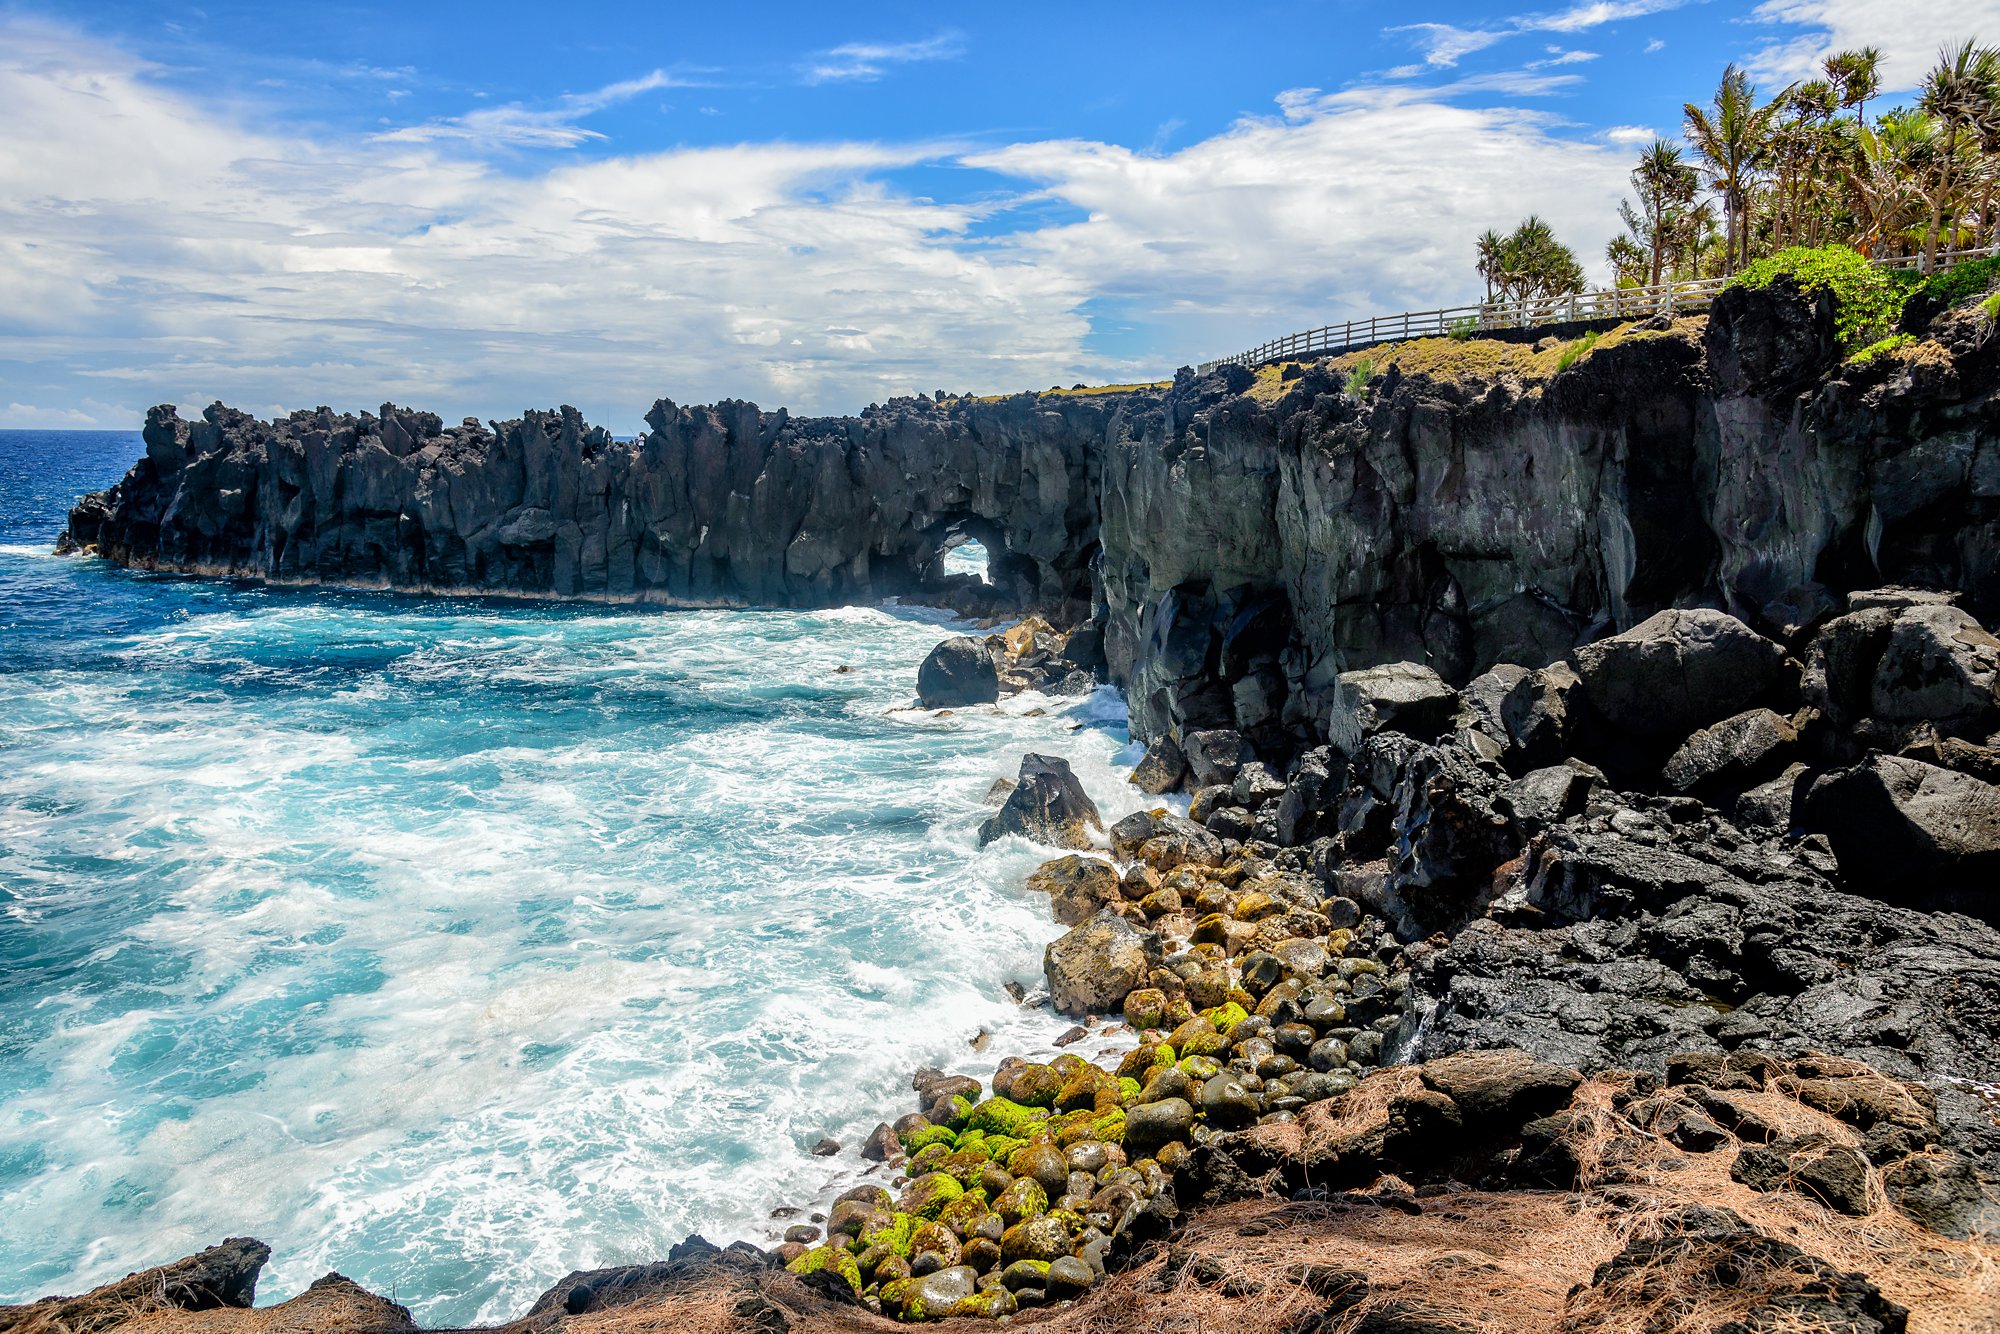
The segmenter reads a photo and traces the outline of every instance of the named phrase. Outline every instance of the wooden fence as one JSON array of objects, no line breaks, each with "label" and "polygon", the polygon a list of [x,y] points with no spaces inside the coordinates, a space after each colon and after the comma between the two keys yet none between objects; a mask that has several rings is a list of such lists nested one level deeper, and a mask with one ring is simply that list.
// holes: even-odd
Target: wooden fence
[{"label": "wooden fence", "polygon": [[[1640,319],[1662,314],[1674,315],[1704,310],[1729,279],[1709,278],[1649,286],[1618,288],[1517,302],[1494,302],[1354,320],[1290,334],[1239,354],[1201,364],[1198,371],[1204,375],[1230,363],[1251,367],[1320,354],[1335,354],[1408,339],[1520,329],[1575,322]],[[1943,259],[1944,266],[2000,254],[2000,246],[1952,253]],[[1918,255],[1870,261],[1886,270],[1908,270],[1921,266]]]}]

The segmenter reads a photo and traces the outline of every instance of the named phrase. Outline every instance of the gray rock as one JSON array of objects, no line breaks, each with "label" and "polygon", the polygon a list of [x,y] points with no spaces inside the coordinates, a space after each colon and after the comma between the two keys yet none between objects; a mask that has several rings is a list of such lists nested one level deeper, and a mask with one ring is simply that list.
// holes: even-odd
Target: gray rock
[{"label": "gray rock", "polygon": [[1161,737],[1152,743],[1132,774],[1131,782],[1143,792],[1157,795],[1178,790],[1187,772],[1187,760],[1179,746],[1170,738]]},{"label": "gray rock", "polygon": [[1269,802],[1282,796],[1287,791],[1287,783],[1261,762],[1253,761],[1242,765],[1232,785],[1233,804],[1254,812]]},{"label": "gray rock", "polygon": [[1224,1072],[1214,1076],[1203,1083],[1199,1096],[1201,1110],[1204,1118],[1210,1125],[1225,1129],[1246,1126],[1256,1119],[1262,1109],[1259,1098],[1232,1073]]},{"label": "gray rock", "polygon": [[1985,631],[1973,617],[1956,607],[1935,604],[1910,607],[1896,614],[1871,685],[1872,715],[1894,724],[1929,722],[1944,734],[1978,741],[2000,726],[2000,693],[1996,693],[1996,677],[2000,677],[2000,640]]},{"label": "gray rock", "polygon": [[1790,721],[1766,708],[1745,711],[1693,734],[1668,760],[1661,773],[1664,785],[1677,793],[1746,786],[1782,767],[1799,738]]},{"label": "gray rock", "polygon": [[1158,950],[1157,938],[1143,932],[1109,910],[1103,910],[1050,944],[1045,951],[1044,967],[1054,1008],[1060,1013],[1073,1016],[1117,1012],[1129,992],[1144,985]]},{"label": "gray rock", "polygon": [[1232,785],[1242,765],[1254,759],[1254,753],[1239,733],[1228,729],[1213,729],[1186,734],[1183,738],[1183,747],[1193,780],[1197,788]]},{"label": "gray rock", "polygon": [[964,636],[944,640],[928,654],[920,666],[917,679],[919,699],[926,708],[955,708],[997,701],[999,694],[999,678],[997,666],[982,641]]},{"label": "gray rock", "polygon": [[1191,1133],[1195,1119],[1195,1108],[1183,1098],[1176,1097],[1127,1109],[1123,1143],[1130,1153],[1141,1156],[1150,1154],[1169,1142],[1185,1141]]},{"label": "gray rock", "polygon": [[1026,888],[1050,895],[1052,914],[1057,922],[1066,926],[1078,925],[1118,899],[1120,879],[1117,868],[1100,858],[1072,854],[1043,864],[1027,879]]},{"label": "gray rock", "polygon": [[1635,736],[1663,739],[1680,738],[1743,709],[1775,681],[1783,662],[1783,649],[1725,612],[1693,609],[1662,611],[1627,632],[1578,648],[1572,656],[1576,671],[1593,706],[1610,723]]},{"label": "gray rock", "polygon": [[1875,896],[1914,903],[1935,902],[1937,894],[1958,895],[1964,908],[1990,917],[2000,913],[2000,788],[1968,775],[1906,758],[1877,754],[1850,768],[1820,776],[1807,792],[1799,820],[1803,828],[1824,833],[1831,842],[1850,888]]},{"label": "gray rock", "polygon": [[1092,846],[1092,835],[1104,833],[1100,814],[1063,758],[1030,754],[1024,756],[1015,788],[998,811],[981,825],[979,840],[982,846],[1011,833],[1052,847],[1085,848]]},{"label": "gray rock", "polygon": [[1051,1301],[1070,1300],[1081,1296],[1093,1286],[1097,1276],[1084,1261],[1074,1256],[1063,1256],[1051,1262],[1046,1277],[1046,1293]]},{"label": "gray rock", "polygon": [[1337,678],[1336,710],[1327,723],[1328,735],[1335,747],[1351,755],[1365,738],[1394,729],[1420,740],[1434,740],[1449,726],[1458,708],[1458,695],[1428,666],[1409,661],[1341,673]]}]

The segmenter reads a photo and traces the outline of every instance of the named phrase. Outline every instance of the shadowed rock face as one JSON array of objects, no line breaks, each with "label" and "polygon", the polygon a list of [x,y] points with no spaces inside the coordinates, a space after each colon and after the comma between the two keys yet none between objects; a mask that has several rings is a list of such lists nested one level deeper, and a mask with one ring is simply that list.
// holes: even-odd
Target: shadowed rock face
[{"label": "shadowed rock face", "polygon": [[145,457],[119,486],[78,505],[66,541],[134,566],[349,585],[690,604],[833,605],[929,591],[946,599],[959,590],[936,569],[944,550],[966,536],[988,545],[1001,604],[1087,615],[1095,525],[1095,445],[1119,410],[1117,400],[1017,398],[993,402],[904,400],[853,419],[801,420],[736,401],[689,409],[661,400],[648,415],[649,434],[636,441],[618,441],[568,408],[503,423],[446,428],[435,415],[385,406],[381,415],[339,416],[324,409],[266,423],[218,404],[189,424],[167,406],[148,414]]},{"label": "shadowed rock face", "polygon": [[[617,442],[567,409],[485,427],[397,409],[352,418],[319,411],[268,423],[217,405],[192,424],[161,408],[148,417],[146,457],[120,485],[77,506],[64,542],[134,566],[371,586],[694,604],[823,605],[910,594],[976,611],[1037,609],[1100,627],[1108,676],[1128,690],[1135,734],[1147,740],[1226,728],[1276,756],[1325,740],[1342,673],[1398,661],[1426,664],[1454,686],[1499,662],[1536,667],[1671,607],[1722,607],[1794,648],[1832,594],[1894,582],[1954,591],[1975,618],[2000,621],[2000,383],[1991,324],[1940,315],[1925,361],[1839,367],[1823,310],[1782,286],[1723,294],[1711,317],[1630,333],[1552,376],[1524,376],[1442,356],[1435,371],[1381,374],[1359,399],[1322,365],[1270,386],[1238,367],[1141,393],[894,401],[850,419],[796,419],[741,403],[653,407],[644,439]],[[993,552],[993,585],[942,578],[938,557],[962,536]]]}]

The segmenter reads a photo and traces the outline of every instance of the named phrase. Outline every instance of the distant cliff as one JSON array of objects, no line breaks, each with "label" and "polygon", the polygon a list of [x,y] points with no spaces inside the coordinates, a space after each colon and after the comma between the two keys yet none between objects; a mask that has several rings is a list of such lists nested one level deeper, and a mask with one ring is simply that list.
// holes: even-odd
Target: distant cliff
[{"label": "distant cliff", "polygon": [[[711,605],[823,605],[899,596],[1100,621],[1112,677],[1129,690],[1135,731],[1147,738],[1227,725],[1278,751],[1310,739],[1325,719],[1336,672],[1379,662],[1422,660],[1457,682],[1499,661],[1535,665],[1669,605],[1715,605],[1783,636],[1836,605],[1835,593],[1889,582],[1952,589],[1986,622],[2000,617],[2000,412],[1993,322],[1974,308],[1943,312],[1917,346],[1855,367],[1838,359],[1831,310],[1782,285],[1724,293],[1711,316],[1623,329],[1588,349],[1432,340],[1326,362],[1180,377],[1162,391],[894,401],[853,418],[803,419],[733,401],[699,409],[656,403],[644,439],[619,442],[567,409],[485,427],[391,407],[355,418],[321,410],[267,423],[218,405],[190,424],[165,407],[148,414],[145,457],[120,484],[77,505],[63,543],[136,567],[356,586]],[[992,553],[992,586],[945,579],[939,557],[967,537]]]}]

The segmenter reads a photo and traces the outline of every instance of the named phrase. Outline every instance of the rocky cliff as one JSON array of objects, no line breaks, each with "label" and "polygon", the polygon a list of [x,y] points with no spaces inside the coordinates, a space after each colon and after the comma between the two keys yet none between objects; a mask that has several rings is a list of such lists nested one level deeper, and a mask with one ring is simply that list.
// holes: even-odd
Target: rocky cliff
[{"label": "rocky cliff", "polygon": [[[802,419],[736,402],[696,408],[656,403],[644,438],[619,441],[567,409],[484,426],[386,406],[378,416],[315,411],[267,423],[218,405],[190,424],[165,407],[148,414],[145,457],[117,487],[78,504],[63,542],[137,567],[364,586],[690,604],[817,605],[903,596],[1100,622],[1111,677],[1129,691],[1136,733],[1148,739],[1227,726],[1281,751],[1323,740],[1338,672],[1390,661],[1423,661],[1456,684],[1501,661],[1536,667],[1667,606],[1718,606],[1763,629],[1792,632],[1832,610],[1842,592],[1889,583],[1955,590],[1975,617],[2000,618],[2000,383],[1992,321],[1975,309],[1944,312],[1916,350],[1852,367],[1837,359],[1830,310],[1783,287],[1726,292],[1710,317],[1618,330],[1579,357],[1491,342],[1423,342],[1329,362],[1182,376],[1157,392],[896,400],[849,419]],[[943,577],[938,557],[967,538],[991,552],[994,582],[984,589]]]}]

